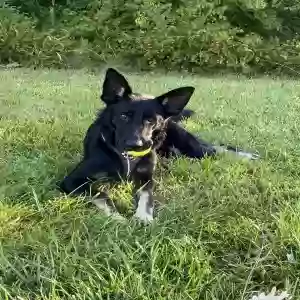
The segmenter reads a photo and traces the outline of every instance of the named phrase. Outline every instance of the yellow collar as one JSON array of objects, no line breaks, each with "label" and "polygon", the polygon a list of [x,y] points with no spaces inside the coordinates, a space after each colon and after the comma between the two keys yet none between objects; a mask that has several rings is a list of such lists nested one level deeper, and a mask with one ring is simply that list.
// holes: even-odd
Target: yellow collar
[{"label": "yellow collar", "polygon": [[142,157],[150,153],[151,152],[151,148],[147,148],[149,149],[146,149],[142,151],[127,151],[127,154],[133,157]]}]

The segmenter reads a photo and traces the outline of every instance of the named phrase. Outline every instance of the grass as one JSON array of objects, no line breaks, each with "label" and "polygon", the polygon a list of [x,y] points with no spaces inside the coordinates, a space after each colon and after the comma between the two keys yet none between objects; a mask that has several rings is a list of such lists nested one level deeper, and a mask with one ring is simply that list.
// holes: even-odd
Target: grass
[{"label": "grass", "polygon": [[[230,77],[209,79],[190,77],[130,74],[129,78],[137,91],[156,94],[184,84],[193,85],[198,89],[190,104],[198,113],[192,120],[185,122],[185,126],[209,141],[236,144],[247,150],[257,151],[263,156],[261,161],[249,162],[226,155],[214,160],[195,161],[181,158],[170,162],[170,172],[157,171],[156,197],[162,200],[155,222],[149,227],[141,226],[130,219],[124,222],[107,218],[82,199],[71,199],[59,194],[54,184],[80,159],[83,135],[99,106],[99,82],[104,78],[81,71],[20,70],[0,71],[1,86],[0,135],[1,139],[0,156],[0,299],[42,299],[47,300],[78,299],[172,299],[176,300],[199,299],[248,299],[256,291],[268,291],[274,285],[291,293],[294,299],[300,299],[299,275],[300,239],[300,148],[299,129],[300,87],[297,81],[262,79],[253,80]],[[117,197],[129,199],[127,186],[125,192],[120,188],[113,191]]]}]

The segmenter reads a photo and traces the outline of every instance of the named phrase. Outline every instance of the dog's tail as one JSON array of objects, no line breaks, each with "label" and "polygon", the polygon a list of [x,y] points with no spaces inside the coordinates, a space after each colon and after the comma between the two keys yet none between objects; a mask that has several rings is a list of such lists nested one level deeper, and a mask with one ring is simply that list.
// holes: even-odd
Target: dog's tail
[{"label": "dog's tail", "polygon": [[213,146],[217,154],[220,153],[227,153],[225,152],[233,153],[238,156],[240,156],[246,158],[250,160],[256,160],[260,158],[260,155],[253,153],[247,152],[234,146],[230,145],[221,144],[220,146]]},{"label": "dog's tail", "polygon": [[192,110],[188,109],[184,109],[179,115],[171,117],[172,121],[177,122],[179,122],[183,120],[184,119],[190,118],[191,116],[195,114],[196,113]]}]

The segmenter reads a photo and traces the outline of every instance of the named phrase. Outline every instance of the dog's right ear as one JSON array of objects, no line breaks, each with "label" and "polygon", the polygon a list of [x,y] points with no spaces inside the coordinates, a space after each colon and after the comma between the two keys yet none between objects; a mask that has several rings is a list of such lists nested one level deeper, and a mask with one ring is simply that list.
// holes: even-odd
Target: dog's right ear
[{"label": "dog's right ear", "polygon": [[102,93],[101,98],[101,100],[105,102],[107,105],[115,103],[122,98],[126,99],[128,95],[132,94],[132,90],[124,76],[119,73],[119,72],[112,68],[109,68],[106,72],[105,78],[104,80]]},{"label": "dog's right ear", "polygon": [[169,91],[169,92],[158,97],[156,97],[156,100],[162,105],[165,115],[166,118],[178,116],[183,110],[185,106],[186,106],[194,92],[195,88],[193,87],[188,86],[186,87],[182,87]]}]

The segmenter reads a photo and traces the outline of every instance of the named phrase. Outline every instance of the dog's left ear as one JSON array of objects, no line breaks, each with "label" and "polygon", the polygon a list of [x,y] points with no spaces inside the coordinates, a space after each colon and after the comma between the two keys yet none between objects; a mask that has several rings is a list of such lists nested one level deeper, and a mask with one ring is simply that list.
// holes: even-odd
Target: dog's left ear
[{"label": "dog's left ear", "polygon": [[115,103],[119,100],[123,98],[126,99],[128,95],[132,94],[132,90],[128,82],[124,76],[114,69],[113,68],[109,68],[106,72],[105,78],[104,80],[102,93],[101,98],[107,105]]},{"label": "dog's left ear", "polygon": [[158,97],[156,97],[156,100],[162,105],[164,109],[165,117],[169,117],[174,116],[180,114],[189,101],[194,92],[195,88],[193,87],[182,87],[169,91],[169,92]]}]

